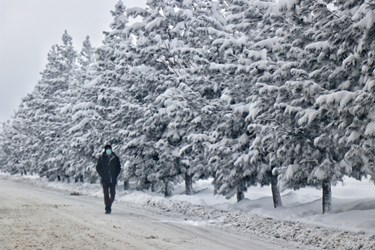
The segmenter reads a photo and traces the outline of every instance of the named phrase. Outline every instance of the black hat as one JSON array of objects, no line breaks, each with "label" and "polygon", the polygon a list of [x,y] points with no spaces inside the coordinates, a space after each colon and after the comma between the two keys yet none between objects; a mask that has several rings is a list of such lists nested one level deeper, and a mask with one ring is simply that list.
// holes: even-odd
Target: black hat
[{"label": "black hat", "polygon": [[105,145],[104,149],[107,150],[108,149],[112,149],[111,145]]}]

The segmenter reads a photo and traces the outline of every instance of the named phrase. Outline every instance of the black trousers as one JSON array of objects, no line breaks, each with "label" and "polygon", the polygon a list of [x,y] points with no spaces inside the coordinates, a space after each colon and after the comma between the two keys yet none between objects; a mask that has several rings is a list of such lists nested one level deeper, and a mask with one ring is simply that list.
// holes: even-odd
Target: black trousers
[{"label": "black trousers", "polygon": [[115,200],[116,188],[116,183],[104,183],[104,182],[102,183],[104,198],[105,208],[108,209],[110,209],[114,200]]}]

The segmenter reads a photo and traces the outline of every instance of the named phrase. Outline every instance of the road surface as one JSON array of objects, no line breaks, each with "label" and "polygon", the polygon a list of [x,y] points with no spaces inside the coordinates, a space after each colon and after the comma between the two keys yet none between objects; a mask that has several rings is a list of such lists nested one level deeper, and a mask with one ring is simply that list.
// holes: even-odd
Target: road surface
[{"label": "road surface", "polygon": [[125,203],[114,203],[112,215],[105,215],[103,201],[98,198],[82,196],[72,196],[67,193],[45,189],[7,178],[0,177],[0,249],[12,250],[17,249],[115,249],[169,249],[173,250],[184,249],[206,249],[224,250],[233,249],[244,249],[265,250],[286,249],[290,250],[296,248],[279,244],[265,242],[250,237],[227,233],[206,225],[196,225],[187,222],[182,218],[171,218],[166,215],[161,215],[143,207],[130,206]]}]

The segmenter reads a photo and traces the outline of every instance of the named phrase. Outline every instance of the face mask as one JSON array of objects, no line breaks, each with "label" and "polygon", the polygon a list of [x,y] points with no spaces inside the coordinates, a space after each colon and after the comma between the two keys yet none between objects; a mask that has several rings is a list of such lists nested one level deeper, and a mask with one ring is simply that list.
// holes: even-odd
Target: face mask
[{"label": "face mask", "polygon": [[107,149],[106,152],[107,155],[111,155],[112,154],[112,150],[111,149]]}]

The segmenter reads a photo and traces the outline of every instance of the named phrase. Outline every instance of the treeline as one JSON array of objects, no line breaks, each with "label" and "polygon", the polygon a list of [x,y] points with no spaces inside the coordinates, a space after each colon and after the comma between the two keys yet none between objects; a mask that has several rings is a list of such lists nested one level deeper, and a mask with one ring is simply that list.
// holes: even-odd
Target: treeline
[{"label": "treeline", "polygon": [[4,124],[1,133],[0,170],[13,173],[37,174],[53,180],[68,178],[90,182],[96,182],[95,162],[105,143],[112,143],[124,166],[123,181],[135,180],[138,190],[150,189],[170,195],[174,183],[185,181],[187,194],[193,194],[193,184],[195,180],[212,177],[215,193],[243,200],[246,189],[255,185],[271,185],[275,207],[282,206],[279,189],[297,189],[312,185],[323,189],[323,213],[331,210],[331,187],[346,176],[360,179],[374,173],[375,137],[375,4],[370,0],[275,1],[271,0],[182,0],[148,0],[145,8],[126,8],[120,0],[112,12],[113,20],[100,48],[93,48],[88,37],[84,42],[80,53],[73,48],[71,36],[65,31],[61,44],[53,45],[48,54],[48,61],[34,90],[24,99],[12,118]]}]

